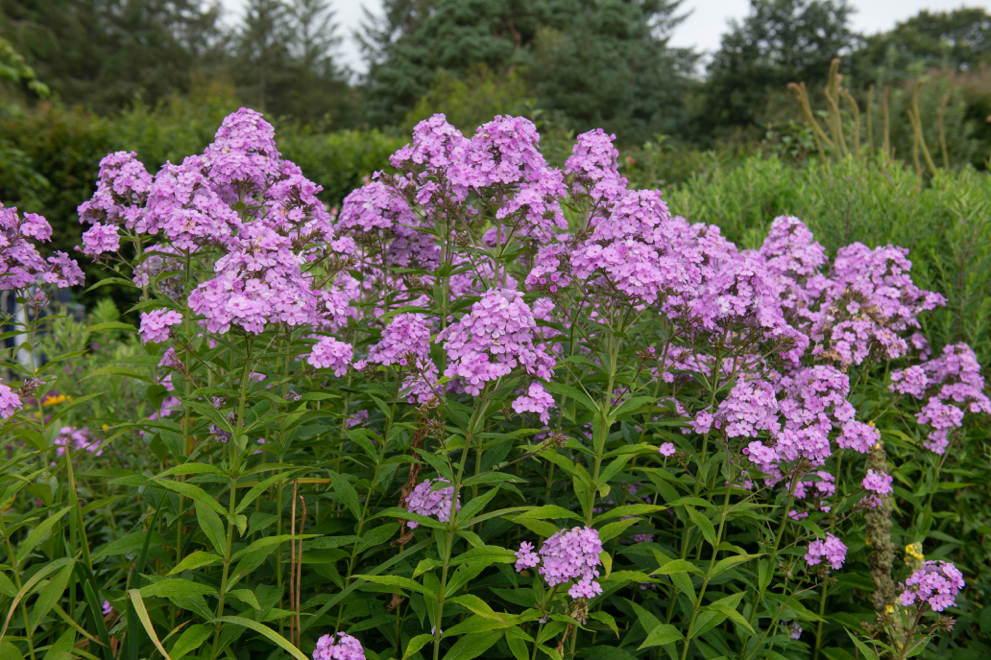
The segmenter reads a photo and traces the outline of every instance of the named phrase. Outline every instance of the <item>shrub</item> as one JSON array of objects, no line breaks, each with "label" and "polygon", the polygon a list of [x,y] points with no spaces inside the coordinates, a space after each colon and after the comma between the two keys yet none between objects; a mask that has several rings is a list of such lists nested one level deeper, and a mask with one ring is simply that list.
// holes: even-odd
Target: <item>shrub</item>
[{"label": "shrub", "polygon": [[[918,325],[945,300],[913,283],[905,249],[850,242],[830,257],[800,220],[779,216],[754,250],[741,251],[714,226],[672,216],[658,191],[628,190],[609,137],[599,131],[580,135],[563,171],[545,163],[532,122],[499,116],[468,139],[438,116],[416,126],[412,142],[392,155],[394,169],[348,195],[336,216],[319,200],[320,189],[278,153],[271,125],[244,109],[228,116],[204,153],[150,175],[133,155],[120,151],[102,159],[96,195],[81,207],[84,253],[129,273],[140,294],[141,328],[119,322],[106,304],[87,328],[64,318],[7,320],[28,337],[48,326],[47,339],[23,345],[31,360],[8,362],[15,381],[0,386],[3,439],[12,456],[0,469],[6,561],[0,587],[8,614],[0,639],[9,656],[78,648],[96,657],[316,657],[621,657],[641,655],[768,657],[915,655],[951,624],[945,609],[971,620],[984,578],[975,566],[949,563],[950,521],[936,494],[969,487],[957,480],[973,451],[963,419],[991,412],[976,357],[965,343],[930,348]],[[51,231],[42,217],[3,210],[4,287],[32,305],[82,277],[65,255],[42,261],[34,245]],[[895,544],[909,540],[912,563],[894,568]],[[978,644],[966,625],[939,644]]]}]

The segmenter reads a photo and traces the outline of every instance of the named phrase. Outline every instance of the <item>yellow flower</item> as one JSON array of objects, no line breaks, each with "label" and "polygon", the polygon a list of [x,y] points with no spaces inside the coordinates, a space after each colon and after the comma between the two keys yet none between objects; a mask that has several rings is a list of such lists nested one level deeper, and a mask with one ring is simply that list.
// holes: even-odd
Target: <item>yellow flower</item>
[{"label": "yellow flower", "polygon": [[921,541],[916,543],[908,544],[905,549],[906,554],[920,561],[924,559],[924,556],[922,552],[923,547]]},{"label": "yellow flower", "polygon": [[873,420],[870,420],[868,423],[868,425],[872,428],[876,427],[875,426],[875,424]]},{"label": "yellow flower", "polygon": [[51,406],[63,403],[67,401],[71,402],[73,400],[71,396],[69,396],[62,394],[56,396],[52,395],[47,396],[42,402],[42,406]]},{"label": "yellow flower", "polygon": [[886,605],[885,610],[885,614],[890,614],[895,611],[893,606],[889,604],[890,605]]},{"label": "yellow flower", "polygon": [[101,428],[105,431],[109,429],[110,427],[108,424],[104,423]]}]

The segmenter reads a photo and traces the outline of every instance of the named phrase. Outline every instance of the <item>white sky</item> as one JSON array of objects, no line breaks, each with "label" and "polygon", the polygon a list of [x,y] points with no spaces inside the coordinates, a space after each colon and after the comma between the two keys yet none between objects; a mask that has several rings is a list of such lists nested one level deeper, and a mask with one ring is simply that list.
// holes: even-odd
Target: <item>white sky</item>
[{"label": "white sky", "polygon": [[[676,31],[672,40],[672,45],[683,47],[693,47],[700,51],[711,52],[718,49],[721,35],[725,32],[728,20],[732,18],[741,19],[748,14],[749,0],[683,0],[682,12],[692,12]],[[921,9],[948,10],[963,6],[991,8],[991,0],[874,0],[853,0],[850,4],[858,9],[851,21],[854,31],[870,34],[890,29],[898,22],[918,13]],[[331,0],[340,26],[339,33],[345,38],[339,55],[354,70],[360,72],[364,69],[357,46],[350,33],[360,25],[365,7],[374,12],[380,11],[382,0]],[[221,0],[231,22],[243,12],[244,0]]]}]

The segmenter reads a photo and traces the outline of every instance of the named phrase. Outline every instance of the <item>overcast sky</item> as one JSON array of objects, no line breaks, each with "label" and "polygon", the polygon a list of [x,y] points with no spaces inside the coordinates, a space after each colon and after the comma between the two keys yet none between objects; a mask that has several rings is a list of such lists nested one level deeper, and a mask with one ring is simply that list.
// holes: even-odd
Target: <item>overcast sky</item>
[{"label": "overcast sky", "polygon": [[[675,32],[672,42],[674,46],[693,47],[700,51],[712,52],[718,49],[721,35],[725,32],[728,20],[733,18],[740,19],[747,15],[750,0],[682,0],[683,13],[692,12]],[[963,6],[991,8],[991,0],[872,0],[854,0],[851,4],[858,9],[851,19],[854,31],[870,34],[890,29],[899,21],[908,18],[923,9],[938,10],[949,10]],[[331,0],[340,24],[340,34],[345,37],[340,56],[354,70],[360,72],[364,69],[357,46],[350,34],[361,24],[364,8],[377,13],[381,7],[381,0]],[[237,19],[243,10],[244,0],[222,0],[230,23]]]}]

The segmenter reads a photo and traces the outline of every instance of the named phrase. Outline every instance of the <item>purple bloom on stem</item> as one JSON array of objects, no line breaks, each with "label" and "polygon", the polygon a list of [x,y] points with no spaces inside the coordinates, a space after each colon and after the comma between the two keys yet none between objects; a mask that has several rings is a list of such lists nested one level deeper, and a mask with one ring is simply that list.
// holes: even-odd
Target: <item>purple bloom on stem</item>
[{"label": "purple bloom on stem", "polygon": [[831,534],[827,533],[827,537],[825,541],[817,539],[809,545],[805,558],[806,562],[810,566],[818,565],[823,559],[834,569],[841,568],[845,560],[847,548],[838,538]]}]

